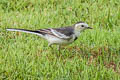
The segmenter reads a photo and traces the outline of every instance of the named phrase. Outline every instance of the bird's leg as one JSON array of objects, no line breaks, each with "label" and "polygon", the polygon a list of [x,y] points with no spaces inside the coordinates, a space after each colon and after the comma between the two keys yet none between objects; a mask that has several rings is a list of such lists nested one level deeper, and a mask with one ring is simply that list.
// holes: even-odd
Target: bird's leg
[{"label": "bird's leg", "polygon": [[59,45],[58,44],[58,50],[60,54],[60,52],[61,46]]},{"label": "bird's leg", "polygon": [[49,47],[52,49],[54,49],[52,47],[52,43],[49,43],[48,46]]},{"label": "bird's leg", "polygon": [[54,50],[52,46],[52,43],[50,43],[49,42],[48,47],[50,47],[52,53],[54,53]]}]

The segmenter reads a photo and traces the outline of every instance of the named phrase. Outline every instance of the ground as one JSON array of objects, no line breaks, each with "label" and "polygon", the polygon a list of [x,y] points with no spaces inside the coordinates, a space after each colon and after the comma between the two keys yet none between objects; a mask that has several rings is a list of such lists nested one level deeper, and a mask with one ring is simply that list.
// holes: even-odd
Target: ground
[{"label": "ground", "polygon": [[[38,80],[36,79],[45,80],[49,80],[47,79],[54,80],[120,80],[120,4],[119,6],[120,0],[1,0],[0,3],[0,79],[19,80],[27,79]],[[57,49],[57,46],[54,45],[52,49],[47,46],[48,42],[36,35],[17,32],[10,32],[6,31],[6,28],[16,28],[31,29],[36,30],[34,29],[49,28],[55,28],[59,27],[72,25],[79,21],[83,21],[89,24],[94,29],[88,30],[80,34],[82,35],[73,43],[67,46],[63,47],[60,54]]]}]

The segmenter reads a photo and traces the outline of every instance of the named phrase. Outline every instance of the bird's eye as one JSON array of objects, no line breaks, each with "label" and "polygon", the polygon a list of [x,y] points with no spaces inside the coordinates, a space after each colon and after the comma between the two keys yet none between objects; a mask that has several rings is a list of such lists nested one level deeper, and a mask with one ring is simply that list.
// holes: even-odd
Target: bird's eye
[{"label": "bird's eye", "polygon": [[81,25],[81,27],[84,27],[84,25]]}]

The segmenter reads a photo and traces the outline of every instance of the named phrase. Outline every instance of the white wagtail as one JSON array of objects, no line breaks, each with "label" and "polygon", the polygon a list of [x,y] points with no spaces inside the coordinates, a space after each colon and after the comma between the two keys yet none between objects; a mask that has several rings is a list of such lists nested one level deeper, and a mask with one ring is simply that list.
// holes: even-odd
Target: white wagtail
[{"label": "white wagtail", "polygon": [[49,44],[47,45],[51,47],[52,44],[56,44],[59,45],[60,48],[60,45],[64,45],[69,44],[73,42],[79,38],[77,37],[79,37],[81,32],[87,29],[92,29],[92,28],[88,26],[89,25],[81,21],[79,22],[78,22],[72,26],[57,28],[51,28],[45,29],[31,30],[21,29],[9,28],[6,30],[11,31],[16,31],[28,33],[35,34],[43,38],[48,41]]}]

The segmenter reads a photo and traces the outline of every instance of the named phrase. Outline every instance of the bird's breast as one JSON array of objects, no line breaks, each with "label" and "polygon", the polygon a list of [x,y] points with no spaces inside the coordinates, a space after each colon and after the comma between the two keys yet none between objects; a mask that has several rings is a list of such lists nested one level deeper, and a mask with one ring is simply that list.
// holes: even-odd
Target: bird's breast
[{"label": "bird's breast", "polygon": [[65,44],[69,44],[73,42],[74,42],[75,38],[76,40],[75,36],[74,36],[68,40],[66,39],[59,38],[54,36],[49,35],[45,38],[47,39],[49,43],[56,44],[60,44],[61,45]]}]

